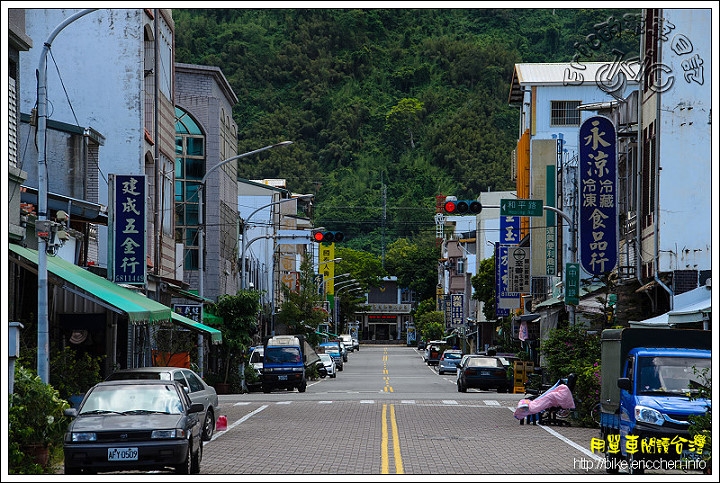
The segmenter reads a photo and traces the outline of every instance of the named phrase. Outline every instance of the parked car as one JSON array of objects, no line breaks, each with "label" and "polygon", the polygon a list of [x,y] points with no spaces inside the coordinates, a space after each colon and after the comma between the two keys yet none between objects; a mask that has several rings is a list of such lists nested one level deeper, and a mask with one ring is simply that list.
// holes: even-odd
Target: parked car
[{"label": "parked car", "polygon": [[420,350],[425,350],[426,348],[426,341],[423,340],[419,340],[417,344],[417,349]]},{"label": "parked car", "polygon": [[457,381],[458,392],[467,392],[467,389],[474,388],[485,390],[496,389],[498,393],[503,392],[507,392],[512,388],[512,382],[508,375],[508,371],[499,358],[494,356],[468,357],[459,368],[459,375]]},{"label": "parked car", "polygon": [[446,372],[450,372],[457,373],[457,366],[460,361],[462,357],[462,351],[460,350],[448,349],[443,352],[438,362],[438,373],[442,375]]},{"label": "parked car", "polygon": [[341,333],[340,338],[349,352],[354,352],[355,348],[352,336],[349,334],[342,334]]},{"label": "parked car", "polygon": [[341,350],[339,342],[326,342],[319,344],[318,349],[318,354],[322,353],[326,353],[331,355],[335,361],[336,367],[338,371],[343,371],[344,367],[344,361],[342,355]]},{"label": "parked car", "polygon": [[337,343],[339,344],[342,356],[344,362],[348,362],[348,349],[347,347],[342,340],[338,340]]},{"label": "parked car", "polygon": [[326,353],[320,353],[319,356],[326,370],[327,375],[332,378],[337,378],[337,370],[335,362],[331,355]]},{"label": "parked car", "polygon": [[456,382],[459,381],[460,377],[460,368],[463,366],[464,362],[467,358],[474,357],[484,357],[484,355],[476,354],[464,354],[461,358],[456,367]]},{"label": "parked car", "polygon": [[179,382],[184,388],[193,403],[199,403],[203,404],[204,417],[203,422],[203,441],[209,441],[213,436],[219,411],[219,399],[215,388],[206,384],[198,374],[188,368],[170,367],[145,367],[141,368],[121,369],[109,375],[105,380],[110,381],[131,379],[135,380],[148,379],[174,380]]},{"label": "parked car", "polygon": [[64,473],[74,474],[116,471],[144,471],[173,469],[180,474],[199,474],[203,451],[202,422],[204,407],[200,402],[193,403],[182,385],[177,381],[153,379],[149,380],[123,380],[103,381],[89,389],[79,407],[66,409],[64,414],[71,419],[64,438]]}]

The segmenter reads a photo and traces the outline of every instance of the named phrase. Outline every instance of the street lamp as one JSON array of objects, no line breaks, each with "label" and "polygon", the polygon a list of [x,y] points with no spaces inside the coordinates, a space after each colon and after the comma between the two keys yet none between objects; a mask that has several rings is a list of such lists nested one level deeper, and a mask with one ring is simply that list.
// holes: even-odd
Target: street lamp
[{"label": "street lamp", "polygon": [[214,171],[224,165],[232,161],[277,147],[293,144],[293,141],[285,141],[275,144],[266,146],[262,148],[234,156],[224,160],[207,170],[205,174],[199,183],[198,197],[199,207],[198,221],[199,223],[199,257],[198,259],[200,272],[199,283],[199,295],[202,299],[204,295],[204,274],[205,270],[204,257],[204,247],[205,229],[203,217],[204,207],[204,188],[209,175]]},{"label": "street lamp", "polygon": [[241,232],[242,236],[241,243],[241,289],[245,289],[247,286],[245,263],[245,257],[247,246],[246,240],[247,236],[247,228],[249,224],[249,219],[262,210],[269,207],[283,203],[292,201],[296,201],[299,199],[309,199],[315,196],[311,194],[305,194],[296,197],[284,199],[269,203],[258,208],[252,212],[249,216],[244,219]]},{"label": "street lamp", "polygon": [[[198,294],[201,300],[201,321],[203,316],[204,282],[205,271],[204,250],[205,229],[203,216],[204,210],[204,192],[205,184],[210,174],[222,166],[238,159],[280,146],[284,146],[294,143],[291,141],[285,141],[248,152],[237,155],[226,159],[206,170],[205,174],[199,183],[198,196],[198,213],[199,235],[198,245],[199,249],[198,260],[199,275]],[[204,371],[204,356],[203,352],[204,342],[204,335],[199,331],[198,340],[198,363],[201,377]]]},{"label": "street lamp", "polygon": [[98,9],[84,9],[72,15],[63,21],[53,30],[44,43],[41,51],[37,75],[37,130],[38,164],[38,215],[36,225],[36,232],[38,232],[38,308],[37,315],[38,319],[37,334],[37,374],[44,383],[49,383],[49,333],[48,300],[47,247],[47,240],[40,233],[39,227],[47,225],[47,209],[48,187],[46,150],[47,118],[47,55],[54,40],[65,27],[76,20]]},{"label": "street lamp", "polygon": [[327,294],[326,293],[326,283],[329,281],[340,278],[350,276],[350,273],[345,273],[325,279],[321,282],[321,286],[323,295]]},{"label": "street lamp", "polygon": [[346,284],[338,288],[333,299],[334,306],[333,309],[333,319],[336,325],[336,329],[341,333],[340,326],[340,320],[339,316],[340,310],[340,302],[339,292],[344,290],[349,293],[362,290],[362,288],[359,282],[355,280],[352,284]]}]

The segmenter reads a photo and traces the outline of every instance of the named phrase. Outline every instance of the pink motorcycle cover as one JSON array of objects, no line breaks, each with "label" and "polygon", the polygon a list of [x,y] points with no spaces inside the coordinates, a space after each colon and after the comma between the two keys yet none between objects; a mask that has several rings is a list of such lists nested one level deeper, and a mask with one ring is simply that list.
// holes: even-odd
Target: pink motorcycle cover
[{"label": "pink motorcycle cover", "polygon": [[539,413],[547,408],[558,407],[565,409],[575,409],[573,397],[571,392],[567,385],[563,384],[557,384],[533,400],[525,399],[520,400],[514,414],[516,419],[521,420],[527,416]]}]

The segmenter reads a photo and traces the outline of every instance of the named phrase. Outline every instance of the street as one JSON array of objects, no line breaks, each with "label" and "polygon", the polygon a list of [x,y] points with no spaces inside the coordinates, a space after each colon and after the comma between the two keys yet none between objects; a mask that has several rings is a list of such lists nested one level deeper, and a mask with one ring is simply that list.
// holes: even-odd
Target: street
[{"label": "street", "polygon": [[466,393],[457,392],[454,374],[441,375],[423,362],[421,352],[412,347],[362,345],[361,350],[353,353],[336,379],[327,378],[312,382],[305,393],[282,391],[221,396],[221,414],[227,416],[227,431],[217,431],[212,441],[206,443],[201,470],[202,474],[267,474],[290,475],[339,474],[361,475],[402,474],[414,475],[433,474],[504,474],[521,476],[559,474],[604,474],[604,459],[590,453],[590,439],[599,435],[597,430],[586,428],[521,425],[512,414],[523,395],[471,389]]}]

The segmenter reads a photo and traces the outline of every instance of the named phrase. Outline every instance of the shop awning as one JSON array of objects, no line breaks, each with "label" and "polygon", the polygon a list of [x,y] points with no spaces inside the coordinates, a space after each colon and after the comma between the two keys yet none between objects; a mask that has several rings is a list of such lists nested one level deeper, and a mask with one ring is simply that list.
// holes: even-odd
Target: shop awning
[{"label": "shop awning", "polygon": [[175,312],[172,312],[171,316],[174,323],[180,324],[198,332],[202,332],[210,337],[211,342],[214,344],[222,344],[222,335],[221,331],[193,320]]},{"label": "shop awning", "polygon": [[687,292],[677,295],[673,297],[673,310],[651,318],[640,321],[630,321],[630,327],[652,327],[667,328],[680,324],[702,322],[710,319],[711,307],[711,289],[707,286],[702,286]]},{"label": "shop awning", "polygon": [[[131,290],[122,287],[79,266],[73,264],[59,257],[47,256],[47,271],[64,280],[109,305],[125,313],[132,324],[145,321],[151,323],[170,320],[172,310],[168,307]],[[11,251],[36,265],[38,261],[38,252],[11,243],[9,247]]]}]

